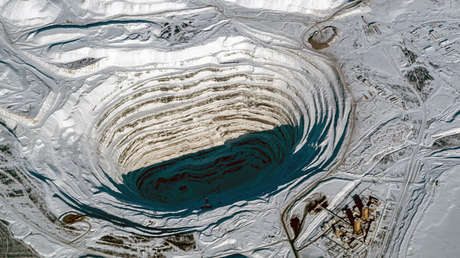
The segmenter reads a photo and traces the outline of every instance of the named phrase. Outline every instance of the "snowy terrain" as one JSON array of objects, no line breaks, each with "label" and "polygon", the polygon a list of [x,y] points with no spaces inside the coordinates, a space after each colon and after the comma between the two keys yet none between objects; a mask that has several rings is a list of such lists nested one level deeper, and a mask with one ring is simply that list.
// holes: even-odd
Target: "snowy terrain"
[{"label": "snowy terrain", "polygon": [[279,0],[110,0],[98,1],[0,0],[0,254],[49,257],[78,257],[86,255],[121,257],[453,257],[459,252],[455,240],[459,232],[460,104],[460,2],[456,0],[321,1]]}]

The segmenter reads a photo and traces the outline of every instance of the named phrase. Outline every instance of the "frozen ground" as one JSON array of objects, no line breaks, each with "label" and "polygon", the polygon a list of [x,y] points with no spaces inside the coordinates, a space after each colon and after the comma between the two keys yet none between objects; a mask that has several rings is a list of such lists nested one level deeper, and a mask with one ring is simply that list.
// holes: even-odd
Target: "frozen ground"
[{"label": "frozen ground", "polygon": [[52,257],[77,257],[87,255],[123,257],[221,257],[232,255],[253,257],[455,257],[458,250],[455,239],[458,234],[460,145],[460,2],[456,0],[351,1],[337,0],[320,1],[206,0],[96,1],[0,0],[0,206],[1,254]]},{"label": "frozen ground", "polygon": [[431,200],[431,204],[425,212],[423,217],[419,223],[419,225],[415,231],[407,253],[408,257],[454,257],[460,252],[455,236],[460,233],[460,227],[458,221],[458,214],[460,214],[460,205],[459,201],[460,191],[460,181],[459,174],[454,168],[445,172],[438,180],[433,190],[434,192]]}]

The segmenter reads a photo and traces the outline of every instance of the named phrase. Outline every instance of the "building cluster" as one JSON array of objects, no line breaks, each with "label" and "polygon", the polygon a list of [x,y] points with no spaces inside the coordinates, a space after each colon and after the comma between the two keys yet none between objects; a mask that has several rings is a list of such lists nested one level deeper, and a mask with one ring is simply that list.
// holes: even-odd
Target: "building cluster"
[{"label": "building cluster", "polygon": [[323,233],[320,241],[333,257],[344,257],[344,254],[353,254],[354,257],[365,257],[367,253],[367,247],[370,243],[372,239],[371,235],[377,230],[377,226],[382,210],[383,206],[377,198],[371,195],[354,195],[352,199],[345,207],[328,211],[332,216],[330,220],[323,224]]}]

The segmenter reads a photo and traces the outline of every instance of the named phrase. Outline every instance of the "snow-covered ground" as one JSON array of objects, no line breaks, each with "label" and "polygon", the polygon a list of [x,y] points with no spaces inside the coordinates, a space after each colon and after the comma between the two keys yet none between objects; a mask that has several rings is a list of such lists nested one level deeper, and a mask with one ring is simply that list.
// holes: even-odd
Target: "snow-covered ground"
[{"label": "snow-covered ground", "polygon": [[460,174],[457,167],[447,171],[437,179],[433,188],[434,193],[430,202],[432,202],[425,211],[412,238],[410,246],[407,252],[407,257],[455,257],[460,252],[460,248],[457,244],[457,240],[456,236],[460,234],[460,226],[458,222],[458,216],[460,213]]},{"label": "snow-covered ground", "polygon": [[[385,1],[215,0],[114,0],[94,1],[0,0],[0,205],[0,222],[10,233],[0,240],[0,254],[8,254],[9,237],[19,240],[42,257],[77,257],[88,254],[119,257],[219,257],[238,254],[250,257],[453,257],[457,252],[459,203],[458,178],[460,139],[460,2],[455,0]],[[310,205],[324,205],[309,210]],[[345,213],[348,206],[354,213]]]}]

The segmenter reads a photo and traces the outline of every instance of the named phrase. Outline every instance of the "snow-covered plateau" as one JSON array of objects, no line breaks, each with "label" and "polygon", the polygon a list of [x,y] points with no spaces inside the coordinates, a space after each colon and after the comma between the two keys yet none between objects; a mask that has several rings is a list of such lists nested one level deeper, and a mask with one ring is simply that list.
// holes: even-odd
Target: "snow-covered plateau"
[{"label": "snow-covered plateau", "polygon": [[458,251],[455,239],[459,235],[460,108],[460,1],[456,0],[168,0],[90,0],[72,1],[36,0],[0,0],[0,255],[24,257],[439,257],[455,257]]}]

